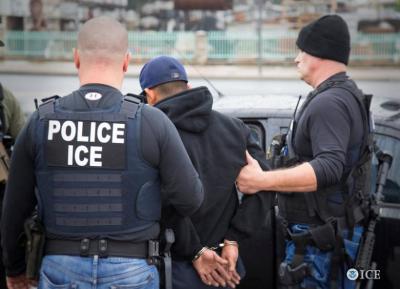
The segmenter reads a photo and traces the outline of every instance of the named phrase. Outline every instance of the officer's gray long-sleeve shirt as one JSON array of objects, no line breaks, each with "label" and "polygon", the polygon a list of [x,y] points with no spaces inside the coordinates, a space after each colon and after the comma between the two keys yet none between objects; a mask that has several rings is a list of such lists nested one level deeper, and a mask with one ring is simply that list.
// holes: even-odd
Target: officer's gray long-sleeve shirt
[{"label": "officer's gray long-sleeve shirt", "polygon": [[[175,127],[167,117],[159,110],[145,105],[142,110],[141,134],[142,154],[144,160],[159,170],[161,180],[163,199],[168,199],[180,214],[188,216],[194,213],[201,205],[204,197],[202,185],[197,173],[194,169]],[[35,142],[34,129],[39,114],[35,112],[17,139],[14,149],[8,184],[4,201],[4,207],[2,218],[1,230],[3,238],[2,242],[7,275],[12,276],[19,275],[25,271],[24,250],[18,241],[23,229],[23,223],[32,213],[37,203],[35,195],[35,156],[34,151]],[[60,99],[60,105],[64,108],[83,111],[98,108],[108,108],[121,100],[122,94],[116,89],[109,86],[98,84],[91,84],[83,86],[69,96]],[[157,237],[159,230],[158,224],[133,236],[127,235],[120,238],[139,242]],[[102,94],[102,99],[95,101],[85,100],[85,93],[96,92]],[[58,238],[61,236],[47,236]]]},{"label": "officer's gray long-sleeve shirt", "polygon": [[[318,188],[323,188],[338,184],[344,175],[348,173],[358,159],[362,142],[363,132],[363,121],[360,108],[354,96],[347,90],[337,87],[332,87],[317,95],[310,103],[307,107],[299,120],[294,141],[296,150],[301,158],[310,159],[310,164],[313,168],[315,172],[317,180]],[[325,81],[344,81],[348,79],[347,75],[343,72],[334,75]]]}]

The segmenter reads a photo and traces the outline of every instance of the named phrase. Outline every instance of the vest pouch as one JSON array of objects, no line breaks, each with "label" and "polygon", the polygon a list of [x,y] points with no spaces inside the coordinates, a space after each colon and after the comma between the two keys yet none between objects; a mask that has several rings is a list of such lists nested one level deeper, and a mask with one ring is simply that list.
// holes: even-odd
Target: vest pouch
[{"label": "vest pouch", "polygon": [[314,228],[312,228],[308,231],[310,232],[312,241],[315,243],[316,247],[323,251],[328,251],[334,249],[336,242],[335,231],[332,225],[333,224],[328,223],[327,224],[321,225]]},{"label": "vest pouch", "polygon": [[157,180],[153,181],[148,181],[141,187],[137,196],[136,207],[137,215],[140,219],[148,221],[159,221],[161,217],[161,203],[160,186],[160,182]]},{"label": "vest pouch", "polygon": [[280,134],[275,136],[274,136],[270,145],[267,152],[267,158],[270,159],[271,165],[272,163],[273,168],[281,168],[283,165],[284,155],[282,155],[282,151],[284,147],[286,144],[286,134]]}]

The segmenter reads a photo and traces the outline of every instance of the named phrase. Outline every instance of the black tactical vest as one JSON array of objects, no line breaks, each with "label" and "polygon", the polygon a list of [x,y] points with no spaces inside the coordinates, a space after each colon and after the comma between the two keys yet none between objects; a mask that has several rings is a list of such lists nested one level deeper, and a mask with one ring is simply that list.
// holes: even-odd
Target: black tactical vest
[{"label": "black tactical vest", "polygon": [[39,117],[35,134],[35,170],[38,193],[38,212],[47,232],[67,237],[88,238],[101,237],[105,238],[142,231],[152,226],[159,221],[161,212],[160,185],[158,171],[143,160],[141,152],[141,115],[142,105],[125,99],[108,109],[85,111],[68,111],[61,108],[58,101],[51,100],[39,107]]},{"label": "black tactical vest", "polygon": [[[356,99],[361,111],[364,126],[364,130],[362,142],[360,150],[351,151],[352,158],[357,160],[356,164],[350,169],[350,172],[343,176],[339,184],[313,192],[307,193],[282,193],[278,194],[279,213],[288,223],[321,224],[328,222],[334,217],[336,218],[345,217],[348,225],[352,226],[362,220],[367,213],[370,190],[370,180],[369,182],[373,143],[373,136],[370,113],[370,105],[372,96],[363,94],[356,86],[354,82],[347,79],[341,80],[329,81],[314,91],[307,99],[303,105],[302,109],[292,122],[291,129],[288,134],[287,143],[289,159],[286,160],[288,164],[299,163],[305,162],[310,160],[298,156],[294,148],[293,140],[297,125],[296,124],[311,101],[323,91],[333,87],[340,88],[348,91]],[[339,194],[342,195],[344,200],[342,204],[333,203],[329,200]]]}]

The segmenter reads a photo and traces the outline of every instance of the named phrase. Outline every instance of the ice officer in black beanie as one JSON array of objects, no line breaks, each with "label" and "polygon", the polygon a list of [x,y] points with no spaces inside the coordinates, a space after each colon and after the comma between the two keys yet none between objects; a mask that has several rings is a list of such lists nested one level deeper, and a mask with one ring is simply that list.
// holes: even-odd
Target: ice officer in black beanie
[{"label": "ice officer in black beanie", "polygon": [[301,108],[296,112],[288,133],[282,142],[280,170],[262,171],[257,162],[248,155],[247,159],[248,165],[243,168],[237,180],[239,190],[247,194],[259,191],[278,191],[279,214],[282,218],[286,234],[285,253],[279,268],[279,277],[282,288],[342,288],[349,289],[355,287],[356,273],[350,270],[357,254],[361,236],[364,230],[362,224],[366,217],[364,205],[369,189],[369,178],[368,173],[371,161],[370,148],[372,136],[370,125],[369,107],[370,99],[361,92],[346,73],[350,50],[350,39],[348,27],[343,19],[336,15],[327,15],[305,26],[300,32],[296,43],[300,50],[295,60],[301,79],[315,89],[306,98]]}]

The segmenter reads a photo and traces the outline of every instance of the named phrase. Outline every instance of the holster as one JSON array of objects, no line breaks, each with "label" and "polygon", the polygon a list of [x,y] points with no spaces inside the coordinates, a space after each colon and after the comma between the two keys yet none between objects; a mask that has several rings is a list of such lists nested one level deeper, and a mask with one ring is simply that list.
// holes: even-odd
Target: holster
[{"label": "holster", "polygon": [[171,248],[173,244],[175,241],[175,237],[174,233],[172,229],[167,228],[164,232],[164,236],[162,236],[162,242],[164,246],[163,247],[162,253],[160,256],[161,261],[158,267],[161,276],[160,281],[160,288],[168,289],[172,289],[172,267]]},{"label": "holster", "polygon": [[286,134],[280,134],[273,137],[272,141],[267,153],[267,158],[269,158],[274,169],[275,168],[280,168],[284,165],[284,161],[285,157],[282,154],[282,150],[286,144]]},{"label": "holster", "polygon": [[281,262],[279,269],[279,274],[280,284],[285,286],[285,288],[300,288],[298,285],[302,282],[307,275],[309,275],[309,268],[307,264],[303,263],[293,269],[289,264],[285,262]]},{"label": "holster", "polygon": [[25,259],[26,261],[26,277],[29,279],[38,280],[41,263],[43,258],[45,241],[45,230],[38,217],[36,213],[34,215],[26,220],[24,224],[24,229],[26,237]]}]

